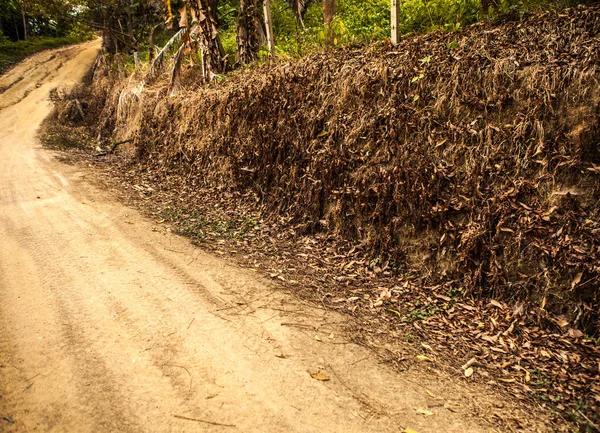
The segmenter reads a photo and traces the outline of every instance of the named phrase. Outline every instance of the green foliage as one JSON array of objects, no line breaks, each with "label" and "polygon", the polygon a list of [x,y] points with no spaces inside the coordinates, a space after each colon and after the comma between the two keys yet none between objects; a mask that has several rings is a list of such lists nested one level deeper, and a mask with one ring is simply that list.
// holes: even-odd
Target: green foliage
[{"label": "green foliage", "polygon": [[[479,0],[403,0],[400,5],[400,30],[403,34],[424,32],[437,30],[446,31],[457,31],[465,26],[483,18]],[[390,37],[390,0],[337,0],[336,17],[332,25],[336,44],[368,43]],[[277,55],[301,56],[322,47],[324,39],[323,19],[320,2],[312,2],[304,17],[304,28],[298,24],[285,0],[273,0],[272,11]],[[587,2],[580,0],[500,0],[498,10],[493,14],[501,14],[515,9],[524,11],[540,8],[564,7]],[[235,51],[234,43],[230,48]],[[263,55],[269,54],[264,50]]]},{"label": "green foliage", "polygon": [[366,0],[362,2],[358,2],[354,0],[338,0],[337,16],[334,25],[334,30],[343,42],[368,41],[380,40],[389,37],[390,31],[390,0]]},{"label": "green foliage", "polygon": [[303,19],[304,29],[298,22],[289,7],[287,1],[283,0],[275,0],[272,4],[272,14],[276,48],[276,53],[280,56],[302,56],[322,45],[324,35],[323,30],[323,19],[320,3],[311,3],[306,12]]},{"label": "green foliage", "polygon": [[400,11],[400,29],[402,33],[420,32],[436,30],[457,30],[462,26],[469,24],[477,20],[480,9],[479,0],[463,0],[459,1],[447,0],[435,0],[431,1],[419,0],[408,0],[402,4]]}]

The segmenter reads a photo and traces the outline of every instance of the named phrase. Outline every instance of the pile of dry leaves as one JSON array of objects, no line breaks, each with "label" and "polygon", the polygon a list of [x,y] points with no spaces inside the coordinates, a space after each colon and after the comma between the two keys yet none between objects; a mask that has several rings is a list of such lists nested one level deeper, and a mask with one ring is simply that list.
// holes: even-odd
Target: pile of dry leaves
[{"label": "pile of dry leaves", "polygon": [[360,317],[364,339],[383,333],[423,342],[423,357],[433,360],[451,354],[462,361],[456,370],[465,377],[505,384],[523,399],[532,398],[587,426],[598,425],[600,409],[600,290],[600,201],[600,6],[594,5],[476,25],[459,33],[432,34],[408,38],[395,47],[384,44],[340,50],[236,73],[221,83],[202,88],[193,83],[194,67],[183,74],[184,86],[177,97],[168,96],[166,79],[146,87],[141,73],[116,83],[98,66],[93,87],[75,96],[86,103],[88,125],[101,121],[92,136],[135,139],[122,155],[120,170],[139,188],[135,192],[154,201],[160,215],[199,239],[220,239],[228,249],[238,251],[249,264],[266,267],[271,275],[303,289],[306,295]]}]

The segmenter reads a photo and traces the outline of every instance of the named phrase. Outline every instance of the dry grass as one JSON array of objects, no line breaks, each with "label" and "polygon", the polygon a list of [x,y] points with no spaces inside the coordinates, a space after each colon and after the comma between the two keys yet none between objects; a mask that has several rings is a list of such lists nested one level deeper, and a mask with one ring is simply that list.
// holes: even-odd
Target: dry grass
[{"label": "dry grass", "polygon": [[[359,251],[368,264],[373,259],[385,270],[416,277],[420,287],[442,287],[481,299],[492,299],[519,306],[514,316],[547,329],[559,340],[561,331],[578,340],[600,335],[599,255],[600,251],[600,36],[600,5],[493,23],[479,24],[460,33],[433,34],[406,39],[397,47],[380,44],[358,49],[344,49],[230,75],[224,82],[206,87],[199,84],[197,67],[184,70],[179,95],[169,97],[167,74],[149,86],[140,72],[125,80],[114,80],[100,64],[92,86],[62,98],[57,112],[60,116],[73,98],[88,101],[86,123],[101,140],[135,138],[134,146],[121,150],[134,169],[187,196],[203,200],[198,191],[208,189],[218,196],[233,193],[253,206],[257,196],[263,220],[298,238],[314,233],[339,241],[340,254]],[[580,387],[564,386],[574,402]]]}]

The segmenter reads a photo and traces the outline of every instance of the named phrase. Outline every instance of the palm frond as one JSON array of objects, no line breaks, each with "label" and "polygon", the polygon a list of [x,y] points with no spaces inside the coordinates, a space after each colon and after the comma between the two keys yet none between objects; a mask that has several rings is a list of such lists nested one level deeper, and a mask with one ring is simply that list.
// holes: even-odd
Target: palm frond
[{"label": "palm frond", "polygon": [[165,61],[165,57],[166,53],[170,51],[173,46],[181,41],[187,31],[187,28],[182,28],[174,35],[160,51],[156,56],[153,61],[148,72],[147,77],[153,77],[157,75],[164,65]]},{"label": "palm frond", "polygon": [[175,96],[180,86],[181,67],[185,49],[186,44],[182,44],[173,59],[173,67],[168,91],[171,96]]}]

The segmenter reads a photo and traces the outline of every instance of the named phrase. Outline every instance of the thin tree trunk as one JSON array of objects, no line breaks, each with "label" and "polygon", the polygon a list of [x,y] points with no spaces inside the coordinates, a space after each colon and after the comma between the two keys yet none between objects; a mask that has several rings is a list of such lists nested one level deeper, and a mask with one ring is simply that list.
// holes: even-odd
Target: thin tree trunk
[{"label": "thin tree trunk", "polygon": [[133,45],[137,45],[135,42],[134,32],[133,27],[133,22],[131,6],[131,0],[128,0],[126,4],[127,23],[127,33],[130,40],[129,42]]},{"label": "thin tree trunk", "polygon": [[27,24],[25,12],[22,8],[22,13],[23,29],[24,27],[23,34],[23,40],[27,40],[28,35],[27,32]]},{"label": "thin tree trunk", "polygon": [[333,45],[335,37],[334,32],[332,28],[332,23],[335,16],[336,4],[335,0],[323,0],[323,4],[322,6],[324,23],[325,31],[325,45],[329,46]]},{"label": "thin tree trunk", "polygon": [[400,0],[391,0],[391,41],[392,45],[397,45],[399,38],[399,14],[398,8]]},{"label": "thin tree trunk", "polygon": [[263,5],[263,10],[265,23],[267,43],[269,52],[272,58],[275,54],[274,49],[274,40],[273,25],[272,21],[271,12],[270,0],[264,0]]}]

